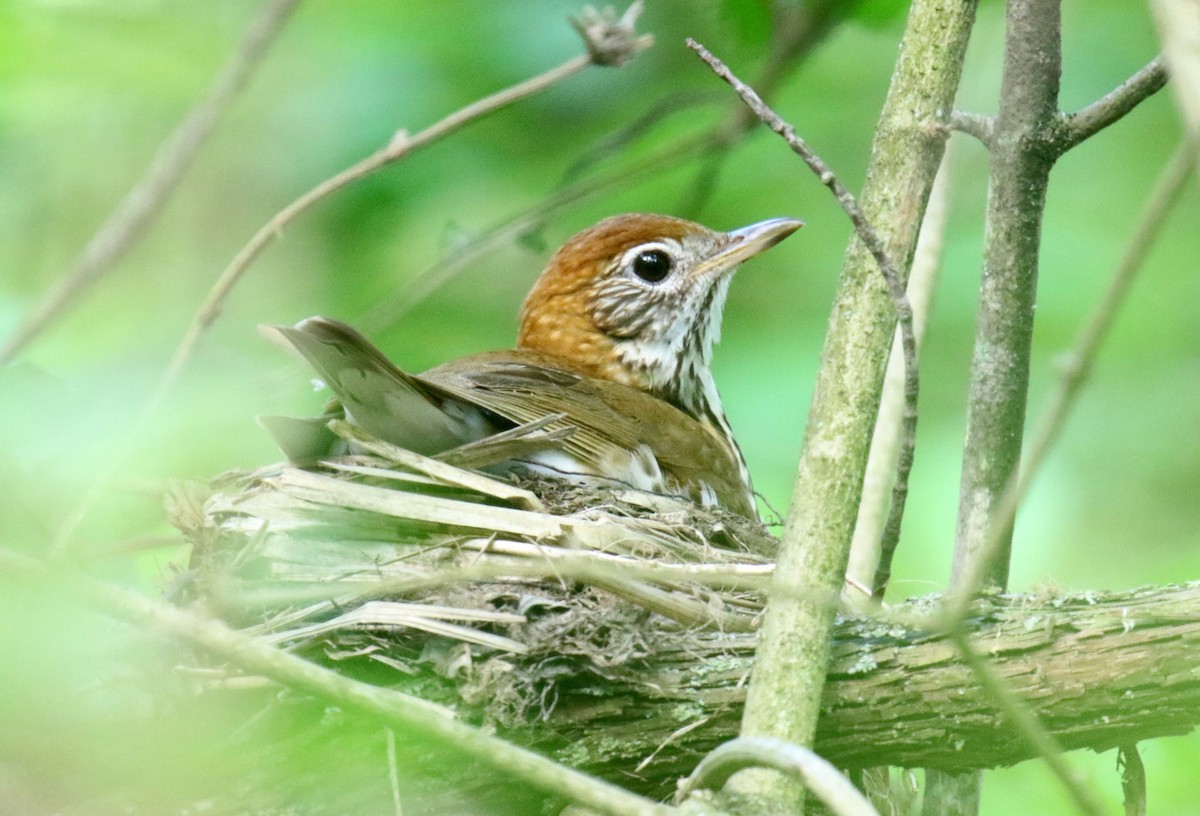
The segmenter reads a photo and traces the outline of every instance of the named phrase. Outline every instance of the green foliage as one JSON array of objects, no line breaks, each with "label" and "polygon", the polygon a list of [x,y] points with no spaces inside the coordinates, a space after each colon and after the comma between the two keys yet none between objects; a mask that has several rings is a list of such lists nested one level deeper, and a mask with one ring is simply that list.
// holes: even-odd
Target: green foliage
[{"label": "green foliage", "polygon": [[[278,458],[254,415],[311,413],[320,405],[302,369],[258,338],[253,327],[323,313],[353,322],[425,270],[439,270],[457,245],[540,204],[580,159],[596,157],[594,172],[611,172],[722,120],[733,98],[681,44],[692,35],[752,79],[771,35],[769,3],[651,0],[639,28],[656,34],[656,47],[623,69],[596,69],[494,116],[320,204],[270,246],[235,292],[152,424],[134,422],[189,320],[225,264],[263,222],[306,189],[384,144],[399,127],[415,131],[468,102],[562,61],[580,49],[566,21],[576,2],[369,2],[304,4],[143,243],[0,376],[0,545],[42,553],[92,485],[119,456],[118,478],[73,537],[94,572],[155,592],[170,561],[183,557],[160,508],[166,481],[264,465]],[[15,2],[0,6],[0,339],[57,283],[176,122],[204,90],[256,10],[243,2]],[[1194,578],[1200,569],[1200,386],[1195,229],[1200,210],[1193,190],[1170,219],[1059,447],[1018,519],[1011,586],[1020,591],[1049,578],[1069,588],[1116,588]],[[174,783],[195,767],[197,800],[238,769],[199,762],[255,711],[167,720],[178,729],[153,729],[154,688],[138,694],[126,682],[149,662],[169,666],[170,649],[110,625],[52,592],[15,592],[11,580],[0,590],[7,658],[0,663],[0,754],[34,769],[29,794],[49,812],[76,813],[110,781],[145,767]],[[771,216],[802,216],[807,229],[746,268],[734,283],[714,369],[758,489],[781,511],[789,493],[810,387],[849,226],[828,195],[775,137],[757,131],[730,152],[698,217],[715,228],[730,228]],[[1062,160],[1053,174],[1045,223],[1030,418],[1057,377],[1055,363],[1100,293],[1179,128],[1167,93]],[[958,135],[943,276],[922,361],[921,421],[910,505],[896,564],[895,592],[920,595],[943,587],[948,571],[957,499],[967,372],[979,280],[986,155]],[[520,301],[552,246],[606,214],[635,210],[687,213],[705,161],[666,160],[661,172],[629,178],[553,214],[523,239],[500,240],[398,321],[384,321],[369,332],[402,366],[419,370],[460,354],[510,345]],[[814,50],[771,102],[856,190],[904,18],[896,0],[867,0]],[[1066,2],[1065,106],[1082,107],[1120,82],[1158,50],[1142,4]],[[1188,738],[1154,745],[1145,752],[1155,813],[1191,813],[1200,742]],[[999,4],[984,4],[959,99],[963,109],[994,113],[1002,42]],[[1046,812],[1067,812],[1054,787],[1033,764],[988,778],[984,814],[1013,812],[1036,796]],[[690,101],[608,153],[605,140],[682,95]],[[1108,753],[1089,765],[1114,804],[1120,788]]]}]

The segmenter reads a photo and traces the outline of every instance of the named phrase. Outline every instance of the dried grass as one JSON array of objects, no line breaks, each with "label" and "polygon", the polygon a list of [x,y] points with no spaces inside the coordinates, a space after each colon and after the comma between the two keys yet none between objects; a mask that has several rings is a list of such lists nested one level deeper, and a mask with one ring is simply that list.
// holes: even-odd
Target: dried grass
[{"label": "dried grass", "polygon": [[[353,440],[357,455],[328,460],[309,470],[283,464],[221,477],[207,488],[179,485],[167,500],[172,519],[192,543],[192,560],[176,594],[178,602],[197,603],[267,641],[327,661],[355,661],[411,676],[432,670],[454,681],[462,702],[485,704],[487,718],[512,723],[547,714],[553,706],[554,676],[604,671],[652,655],[656,643],[675,642],[689,630],[745,632],[755,628],[764,586],[770,575],[774,539],[759,524],[670,497],[514,474],[504,479],[411,453],[337,424],[335,431]],[[512,454],[512,435],[493,448],[495,456]],[[487,446],[468,452],[473,462],[487,464]],[[530,445],[542,444],[536,426],[525,438]]]}]

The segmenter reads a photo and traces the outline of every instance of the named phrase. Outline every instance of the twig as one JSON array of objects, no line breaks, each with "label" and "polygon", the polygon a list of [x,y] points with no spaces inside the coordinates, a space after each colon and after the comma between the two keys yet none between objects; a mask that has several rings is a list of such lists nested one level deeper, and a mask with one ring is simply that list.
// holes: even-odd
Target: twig
[{"label": "twig", "polygon": [[1062,748],[1031,711],[1027,705],[1015,695],[1009,684],[1002,679],[973,647],[963,626],[957,625],[947,633],[978,682],[1020,735],[1043,760],[1064,785],[1068,793],[1082,812],[1090,816],[1105,816],[1105,809],[1085,781],[1077,774],[1064,757]]},{"label": "twig", "polygon": [[689,38],[687,43],[715,73],[729,84],[761,121],[782,137],[792,149],[831,191],[853,224],[859,238],[875,259],[884,278],[896,311],[904,362],[904,406],[901,424],[901,438],[897,458],[891,505],[882,536],[881,551],[894,551],[899,536],[908,489],[908,480],[914,458],[919,382],[916,334],[913,323],[913,310],[906,293],[905,278],[888,255],[882,240],[867,219],[854,197],[840,182],[826,163],[809,148],[802,138],[767,105],[754,90],[741,81],[719,60],[700,44]]},{"label": "twig", "polygon": [[[1169,78],[1165,58],[1160,54],[1119,86],[1092,104],[1072,114],[1060,114],[1058,128],[1054,137],[1052,150],[1059,155],[1074,147],[1125,116],[1147,98],[1160,90]],[[974,137],[987,147],[993,147],[996,124],[995,117],[959,111],[955,111],[950,117],[950,128]]]},{"label": "twig", "polygon": [[745,737],[726,742],[706,755],[687,779],[681,785],[675,801],[679,804],[697,789],[719,790],[734,773],[749,768],[768,768],[798,777],[808,789],[820,799],[834,816],[880,816],[872,804],[854,784],[833,765],[809,749],[778,739],[766,737]]},{"label": "twig", "polygon": [[216,320],[228,295],[258,255],[301,213],[338,190],[412,153],[485,116],[563,81],[593,65],[619,65],[651,45],[654,40],[648,35],[634,37],[633,24],[640,10],[640,2],[634,2],[620,21],[594,15],[572,23],[584,38],[587,52],[543,73],[470,104],[411,137],[405,130],[398,131],[387,144],[366,158],[319,184],[287,206],[268,221],[237,254],[215,283],[173,356],[159,386],[159,392],[164,392],[176,379],[203,332]]},{"label": "twig", "polygon": [[205,96],[161,143],[146,170],[89,241],[62,283],[29,315],[0,348],[0,365],[10,362],[38,335],[65,312],[84,290],[105,275],[154,223],[185,172],[223,113],[254,72],[301,0],[273,0],[250,26],[237,50],[224,66]]},{"label": "twig", "polygon": [[995,121],[994,117],[955,110],[950,116],[949,123],[950,128],[974,137],[985,146],[990,148],[994,137]]},{"label": "twig", "polygon": [[1064,151],[1073,147],[1124,117],[1144,100],[1161,89],[1167,81],[1168,73],[1165,58],[1159,55],[1118,87],[1103,97],[1080,111],[1062,116],[1062,138],[1059,149]]},{"label": "twig", "polygon": [[[778,86],[803,63],[803,59],[834,25],[844,19],[858,0],[819,0],[802,4],[775,4],[772,10],[774,17],[772,29],[773,36],[764,64],[752,84],[763,98],[770,98]],[[681,212],[690,217],[697,217],[717,189],[720,175],[734,148],[757,121],[745,105],[734,103],[735,107],[722,123],[712,130],[705,152],[704,159],[680,205]]]},{"label": "twig", "polygon": [[558,191],[529,208],[496,223],[450,256],[441,259],[408,281],[392,296],[368,310],[356,323],[367,331],[376,330],[396,323],[414,307],[474,261],[505,241],[527,234],[542,225],[553,213],[617,186],[662,172],[667,167],[701,152],[707,143],[708,134],[700,134],[682,138],[634,163],[607,174],[573,184]]},{"label": "twig", "polygon": [[1121,774],[1125,816],[1147,816],[1147,790],[1145,768],[1135,742],[1121,746],[1118,751],[1117,764]]},{"label": "twig", "polygon": [[1086,380],[1101,345],[1106,338],[1132,284],[1169,211],[1177,201],[1194,161],[1194,153],[1185,142],[1176,151],[1160,175],[1103,297],[1081,331],[1071,352],[1065,357],[1060,381],[1044,412],[1021,473],[1011,481],[996,507],[988,537],[981,554],[981,562],[965,576],[959,589],[947,602],[944,611],[950,622],[961,619],[968,613],[970,598],[981,588],[986,562],[991,560],[1003,541],[1004,531],[1011,527],[1017,510],[1059,434],[1082,386]]},{"label": "twig", "polygon": [[[418,734],[555,795],[562,796],[598,812],[620,816],[664,816],[668,809],[613,785],[563,766],[541,755],[486,734],[455,719],[448,709],[414,696],[353,680],[234,630],[223,623],[78,574],[63,575],[61,566],[54,577],[66,580],[102,612],[145,629],[154,630],[193,645],[248,672],[262,675],[290,688],[357,710],[377,719],[381,726]],[[0,562],[8,570],[18,570],[31,577],[50,578],[45,564],[0,548]]]},{"label": "twig", "polygon": [[[882,532],[889,505],[890,482],[895,472],[898,449],[902,437],[901,425],[904,397],[904,361],[900,338],[896,336],[889,356],[883,391],[855,527],[847,576],[865,584],[872,599],[882,600],[889,583],[896,539],[888,550],[881,549],[883,541]],[[948,147],[932,189],[920,233],[906,289],[914,310],[914,328],[919,346],[923,336],[930,304],[939,277],[945,225],[948,214],[951,143]]]},{"label": "twig", "polygon": [[[849,244],[822,353],[787,520],[755,653],[754,672],[740,724],[744,736],[771,736],[811,746],[822,709],[820,698],[830,657],[831,609],[789,595],[786,588],[832,590],[843,584],[888,352],[895,336],[895,304],[864,242],[856,238]],[[907,265],[914,249],[921,219],[948,133],[944,126],[958,83],[976,4],[968,0],[916,0],[911,5],[899,55],[872,143],[872,154],[862,194],[863,210],[885,233],[890,254]],[[736,795],[751,797],[780,812],[793,812],[802,798],[802,786],[777,774],[754,772],[736,775],[727,785]]]},{"label": "twig", "polygon": [[[620,65],[654,43],[650,35],[634,36],[633,25],[641,8],[640,0],[631,5],[619,21],[609,13],[588,12],[582,21],[572,21],[573,26],[584,35],[588,53],[575,57],[549,71],[472,103],[412,137],[402,130],[397,132],[387,144],[370,156],[318,185],[283,209],[267,222],[237,254],[215,283],[177,347],[154,391],[131,426],[141,428],[158,410],[186,363],[204,331],[216,320],[227,297],[255,259],[288,224],[309,207],[343,187],[484,116],[562,81],[592,65]],[[51,553],[61,552],[122,464],[119,456],[108,463],[106,469],[60,525],[51,546]]]}]

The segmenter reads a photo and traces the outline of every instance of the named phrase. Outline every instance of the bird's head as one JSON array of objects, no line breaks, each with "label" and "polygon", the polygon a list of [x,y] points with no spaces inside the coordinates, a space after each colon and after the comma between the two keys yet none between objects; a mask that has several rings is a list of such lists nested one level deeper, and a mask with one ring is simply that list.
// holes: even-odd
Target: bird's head
[{"label": "bird's head", "polygon": [[571,238],[556,252],[528,296],[522,310],[518,347],[552,355],[582,373],[646,390],[699,417],[716,396],[709,369],[713,345],[719,340],[722,311],[732,274],[741,262],[775,245],[803,225],[796,219],[776,218],[728,232],[718,232],[691,221],[662,215],[633,214],[610,217]]}]

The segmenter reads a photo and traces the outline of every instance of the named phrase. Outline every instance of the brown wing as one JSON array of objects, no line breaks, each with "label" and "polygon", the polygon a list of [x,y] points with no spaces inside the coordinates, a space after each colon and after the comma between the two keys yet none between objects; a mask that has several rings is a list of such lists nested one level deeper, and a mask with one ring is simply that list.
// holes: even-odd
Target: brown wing
[{"label": "brown wing", "polygon": [[[609,475],[638,460],[643,447],[652,453],[669,490],[703,499],[706,487],[714,493],[721,507],[756,518],[754,500],[742,481],[736,457],[713,432],[672,405],[628,386],[578,375],[552,357],[529,351],[496,352],[459,359],[418,376],[401,371],[356,331],[342,323],[324,318],[310,318],[293,328],[276,326],[274,330],[307,359],[337,396],[349,420],[375,436],[424,454],[435,454],[501,431],[509,424],[522,425],[561,413],[569,417],[547,423],[546,430],[573,429],[559,445],[593,475]],[[305,461],[326,455],[332,437],[321,425],[271,418],[266,424],[292,460]],[[313,427],[322,435],[314,442]]]},{"label": "brown wing", "polygon": [[547,426],[552,430],[559,426],[576,428],[561,444],[564,450],[598,473],[605,473],[607,463],[626,459],[643,445],[651,450],[670,487],[698,498],[706,484],[714,491],[721,506],[749,517],[757,517],[754,501],[741,478],[736,458],[709,429],[668,403],[625,385],[584,377],[563,369],[555,358],[524,350],[475,355],[445,364],[420,375],[418,379],[462,401],[476,404],[514,423],[523,424],[563,411],[571,417]]}]

